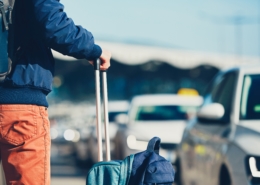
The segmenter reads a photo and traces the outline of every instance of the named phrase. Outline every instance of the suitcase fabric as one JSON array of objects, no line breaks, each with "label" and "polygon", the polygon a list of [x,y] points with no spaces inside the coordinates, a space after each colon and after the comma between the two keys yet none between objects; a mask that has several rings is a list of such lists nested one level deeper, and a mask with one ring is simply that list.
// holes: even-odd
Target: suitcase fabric
[{"label": "suitcase fabric", "polygon": [[88,174],[87,181],[87,185],[124,185],[128,184],[130,177],[132,169],[131,170],[134,157],[135,156],[131,155],[122,160],[114,161],[102,161],[95,164],[90,170]]}]

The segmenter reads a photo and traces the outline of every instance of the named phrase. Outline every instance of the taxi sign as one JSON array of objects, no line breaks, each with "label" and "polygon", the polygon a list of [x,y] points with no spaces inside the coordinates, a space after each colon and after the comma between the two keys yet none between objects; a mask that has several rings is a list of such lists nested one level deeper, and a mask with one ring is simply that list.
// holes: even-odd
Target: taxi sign
[{"label": "taxi sign", "polygon": [[199,94],[197,90],[193,89],[186,88],[182,88],[178,90],[177,94],[180,95],[184,95],[195,96],[199,96]]}]

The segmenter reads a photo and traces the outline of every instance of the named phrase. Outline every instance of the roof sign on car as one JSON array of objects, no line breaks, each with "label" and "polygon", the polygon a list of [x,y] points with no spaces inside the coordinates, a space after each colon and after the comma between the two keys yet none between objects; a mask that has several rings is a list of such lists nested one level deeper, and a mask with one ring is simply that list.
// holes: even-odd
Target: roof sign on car
[{"label": "roof sign on car", "polygon": [[197,96],[199,96],[199,94],[197,90],[193,89],[186,88],[182,88],[178,90],[177,94],[180,95]]}]

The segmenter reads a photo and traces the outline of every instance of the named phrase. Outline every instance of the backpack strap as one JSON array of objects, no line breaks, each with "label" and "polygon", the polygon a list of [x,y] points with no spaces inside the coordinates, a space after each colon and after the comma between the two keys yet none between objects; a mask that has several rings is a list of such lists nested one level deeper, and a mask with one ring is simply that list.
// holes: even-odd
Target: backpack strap
[{"label": "backpack strap", "polygon": [[12,62],[14,61],[14,56],[15,54],[14,49],[15,51],[14,46],[14,37],[15,25],[14,21],[15,22],[14,18],[15,16],[15,11],[13,11],[15,4],[15,0],[8,0],[9,2],[9,26],[10,26],[8,42],[8,49],[9,57]]},{"label": "backpack strap", "polygon": [[[5,72],[0,74],[0,82],[3,82],[6,76],[11,72],[12,66],[12,62],[14,59],[14,28],[13,21],[14,23],[13,16],[13,12],[15,1],[16,0],[0,0],[0,12],[2,16],[3,26],[3,30],[0,30],[1,31],[8,31],[8,49],[7,47],[8,54],[8,58],[5,60],[8,60],[8,71]],[[2,27],[1,25],[0,27]]]},{"label": "backpack strap", "polygon": [[[3,16],[3,21],[5,30],[8,30],[9,29],[9,25],[7,24],[12,24],[12,15],[15,2],[15,0],[0,0],[1,6],[0,5],[0,10]],[[9,13],[7,17],[6,18],[5,12],[8,11]],[[8,21],[7,19],[8,17]]]},{"label": "backpack strap", "polygon": [[14,6],[15,2],[15,0],[9,0],[9,24],[12,24],[13,23],[12,16]]},{"label": "backpack strap", "polygon": [[159,154],[159,151],[161,139],[158,137],[153,137],[149,142],[147,147],[147,151],[151,152],[155,152],[155,153]]}]

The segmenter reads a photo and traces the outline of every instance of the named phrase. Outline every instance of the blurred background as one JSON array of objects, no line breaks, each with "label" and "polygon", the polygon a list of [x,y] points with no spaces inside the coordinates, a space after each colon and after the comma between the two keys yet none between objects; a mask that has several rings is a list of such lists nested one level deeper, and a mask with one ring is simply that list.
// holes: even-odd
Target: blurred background
[{"label": "blurred background", "polygon": [[[246,62],[260,62],[260,2],[256,0],[244,1],[246,0],[212,1],[199,0],[195,2],[189,1],[174,1],[166,0],[162,2],[154,1],[139,1],[123,2],[118,0],[113,2],[98,0],[94,2],[79,0],[75,3],[67,0],[63,0],[65,11],[75,22],[93,33],[96,42],[103,47],[112,51],[113,55],[108,77],[109,93],[109,99],[127,99],[136,94],[145,93],[176,93],[180,87],[196,88],[202,94],[204,87],[219,69]],[[75,61],[71,58],[67,58],[56,54],[56,75],[53,86],[54,90],[48,98],[55,101],[67,99],[75,100],[88,100],[94,93],[94,85],[92,69],[86,61]]]},{"label": "blurred background", "polygon": [[[177,100],[170,104],[187,115],[180,119],[186,121],[193,117],[198,109],[202,104],[209,84],[220,71],[239,65],[260,64],[260,0],[213,0],[209,1],[203,0],[192,1],[186,0],[180,1],[164,0],[122,1],[118,0],[110,1],[99,0],[91,1],[76,0],[77,2],[66,0],[62,0],[67,15],[74,20],[75,24],[80,25],[93,33],[96,43],[112,52],[111,66],[107,73],[108,87],[109,111],[112,158],[118,159],[123,157],[122,146],[127,143],[117,143],[115,138],[120,135],[120,131],[124,130],[124,133],[129,133],[130,128],[126,125],[130,124],[129,111],[133,104],[132,99],[141,95],[165,95],[192,96],[200,99],[198,103],[182,104]],[[49,109],[49,115],[51,123],[52,151],[51,161],[53,185],[63,184],[71,179],[75,185],[77,180],[81,184],[85,183],[85,178],[88,170],[95,161],[95,148],[96,144],[95,127],[95,85],[93,67],[85,60],[77,60],[71,57],[65,56],[53,51],[56,64],[55,75],[53,83],[53,91],[48,95]],[[166,151],[173,151],[178,143],[165,146]],[[165,104],[154,103],[148,106],[165,106]],[[186,111],[186,107],[193,107],[192,112]],[[147,110],[147,105],[144,100],[143,111]],[[185,127],[180,125],[181,133]]]}]

